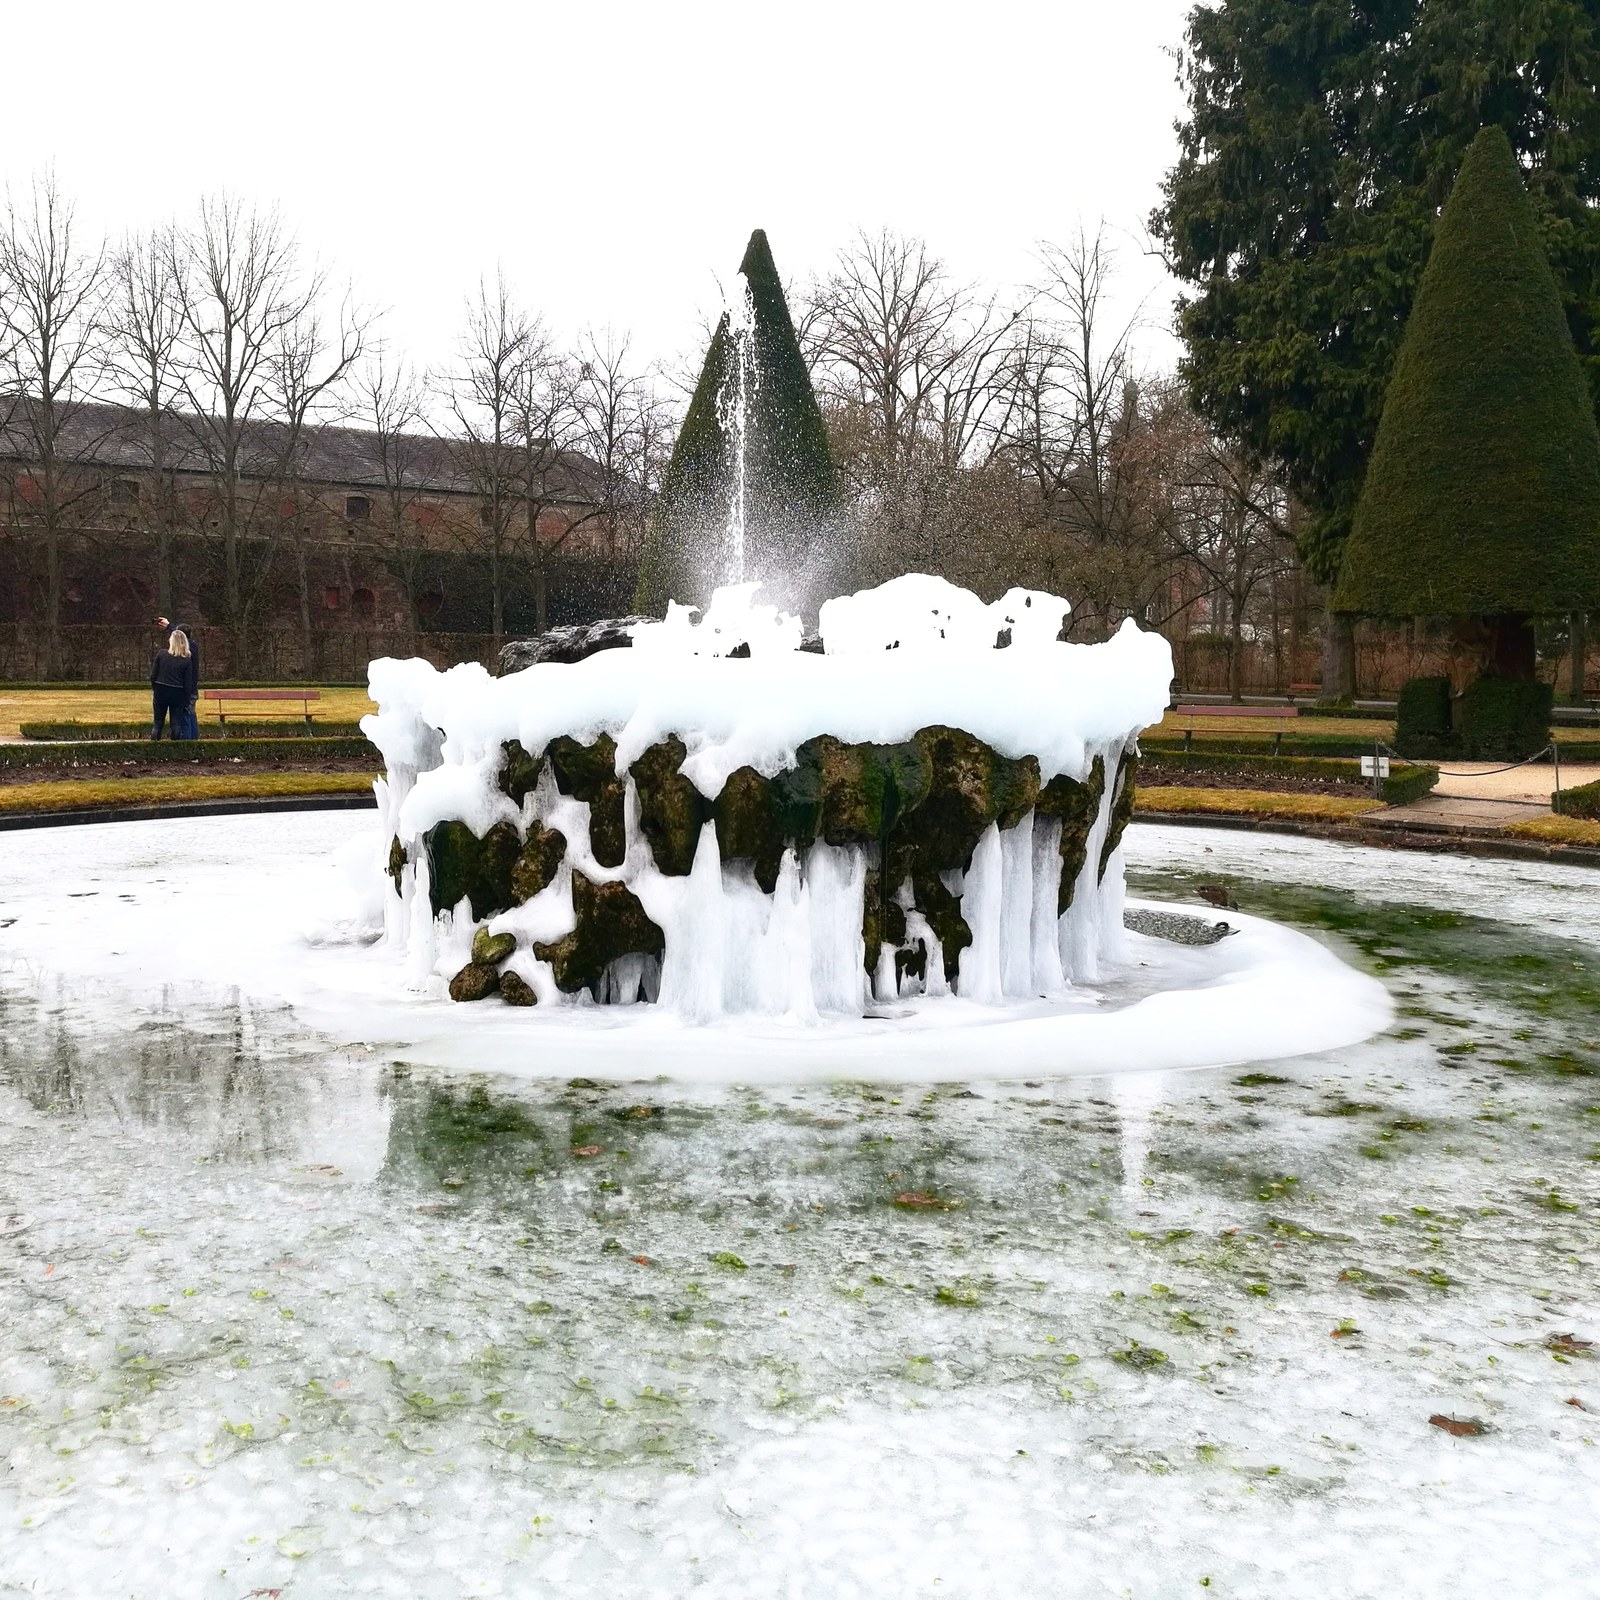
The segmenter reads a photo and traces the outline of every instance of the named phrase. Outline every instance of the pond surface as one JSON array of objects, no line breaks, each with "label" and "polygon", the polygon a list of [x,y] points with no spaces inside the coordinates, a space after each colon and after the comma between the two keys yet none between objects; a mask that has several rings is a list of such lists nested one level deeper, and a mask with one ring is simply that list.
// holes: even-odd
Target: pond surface
[{"label": "pond surface", "polygon": [[[46,1596],[778,1596],[1558,1595],[1585,1592],[1600,1531],[1600,880],[1572,868],[1391,855],[1301,840],[1138,826],[1129,833],[1133,891],[1198,906],[1197,889],[1314,932],[1390,985],[1401,1013],[1391,1031],[1355,1048],[1244,1069],[1006,1082],[690,1088],[653,1078],[604,1086],[431,1071],[318,1040],[282,1008],[182,985],[150,993],[49,969],[0,938],[0,1592]],[[294,821],[323,847],[352,819]]]}]

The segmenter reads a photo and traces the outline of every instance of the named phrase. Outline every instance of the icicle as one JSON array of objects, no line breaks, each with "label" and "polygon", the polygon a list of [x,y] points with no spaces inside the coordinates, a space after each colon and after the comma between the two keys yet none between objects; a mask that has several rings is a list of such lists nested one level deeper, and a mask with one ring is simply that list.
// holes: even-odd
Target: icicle
[{"label": "icicle", "polygon": [[807,1024],[818,1021],[817,1003],[813,992],[811,913],[808,888],[801,880],[798,861],[792,849],[786,849],[780,865],[763,952],[763,986],[759,1008],[768,1014]]},{"label": "icicle", "polygon": [[690,1022],[708,1022],[722,1015],[727,926],[722,869],[714,824],[705,822],[673,926],[665,929],[666,949],[661,985],[661,1002]]},{"label": "icicle", "polygon": [[818,840],[807,853],[805,873],[811,916],[812,985],[817,1010],[861,1014],[867,1001],[862,920],[867,854],[862,846],[832,846]]},{"label": "icicle", "polygon": [[1032,920],[1034,874],[1033,849],[1034,814],[1030,810],[1015,827],[999,832],[1002,863],[1002,886],[1000,932],[1000,974],[1003,993],[1010,998],[1037,994],[1033,973]]},{"label": "icicle", "polygon": [[429,864],[425,855],[419,855],[415,868],[415,876],[409,908],[410,926],[407,948],[406,985],[413,991],[424,992],[432,988],[433,971],[436,959],[436,926],[431,907],[431,888]]},{"label": "icicle", "polygon": [[[1101,933],[1101,887],[1098,876],[1099,859],[1109,828],[1114,785],[1108,781],[1087,839],[1087,853],[1076,882],[1072,901],[1060,921],[1060,949],[1064,973],[1071,982],[1096,982],[1100,975]],[[1095,753],[1101,754],[1109,772],[1116,770],[1113,750],[1102,749]]]},{"label": "icicle", "polygon": [[998,1004],[1002,998],[1000,959],[1001,952],[1002,852],[998,827],[991,823],[979,839],[964,877],[961,913],[972,933],[972,943],[960,953],[958,972],[958,994],[981,1004]]},{"label": "icicle", "polygon": [[898,984],[896,970],[896,947],[887,941],[881,941],[873,978],[873,998],[881,1002],[898,999]]},{"label": "icicle", "polygon": [[1063,972],[1057,910],[1061,875],[1060,843],[1062,827],[1061,818],[1035,815],[1032,840],[1033,880],[1031,912],[1031,935],[1033,992],[1046,997],[1059,996],[1069,987]]}]

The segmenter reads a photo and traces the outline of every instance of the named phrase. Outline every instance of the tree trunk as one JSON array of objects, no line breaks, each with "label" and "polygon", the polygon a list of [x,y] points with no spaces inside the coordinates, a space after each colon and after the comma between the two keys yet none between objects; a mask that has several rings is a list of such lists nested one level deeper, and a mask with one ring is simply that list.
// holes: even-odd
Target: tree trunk
[{"label": "tree trunk", "polygon": [[1229,646],[1229,687],[1230,699],[1235,703],[1242,702],[1242,608],[1236,604],[1231,607]]},{"label": "tree trunk", "polygon": [[309,579],[304,539],[297,535],[295,548],[302,644],[301,673],[302,678],[309,680],[314,673],[314,649],[310,602]]},{"label": "tree trunk", "polygon": [[543,634],[549,630],[547,581],[542,559],[536,554],[534,570],[534,588],[536,633]]},{"label": "tree trunk", "polygon": [[1569,701],[1574,705],[1583,705],[1585,698],[1587,639],[1587,616],[1585,612],[1579,611],[1571,614],[1569,621]]},{"label": "tree trunk", "polygon": [[1353,701],[1355,697],[1355,662],[1354,615],[1346,613],[1333,612],[1330,606],[1326,613],[1323,644],[1322,687],[1321,699],[1325,702],[1340,703]]}]

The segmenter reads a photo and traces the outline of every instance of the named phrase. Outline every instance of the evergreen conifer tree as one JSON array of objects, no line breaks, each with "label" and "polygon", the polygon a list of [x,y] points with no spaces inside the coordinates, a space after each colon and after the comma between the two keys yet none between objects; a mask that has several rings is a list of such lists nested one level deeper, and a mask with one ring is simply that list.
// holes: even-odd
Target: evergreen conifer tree
[{"label": "evergreen conifer tree", "polygon": [[[1541,239],[1538,221],[1504,131],[1495,125],[1475,137],[1440,217],[1385,399],[1334,602],[1338,609],[1373,614],[1520,618],[1600,607],[1600,447],[1591,400]],[[1531,676],[1532,651],[1500,639],[1494,666],[1512,676]],[[1512,628],[1532,640],[1527,620]]]},{"label": "evergreen conifer tree", "polygon": [[[751,380],[746,399],[746,578],[763,580],[766,597],[792,604],[827,593],[839,499],[838,479],[820,412],[765,233],[754,231],[738,269],[751,306]],[[729,317],[724,314],[711,341],[692,400],[671,456],[651,526],[635,604],[640,611],[660,614],[669,599],[704,605],[716,583],[728,581],[725,542],[734,476],[733,445],[725,413],[737,353]]]}]

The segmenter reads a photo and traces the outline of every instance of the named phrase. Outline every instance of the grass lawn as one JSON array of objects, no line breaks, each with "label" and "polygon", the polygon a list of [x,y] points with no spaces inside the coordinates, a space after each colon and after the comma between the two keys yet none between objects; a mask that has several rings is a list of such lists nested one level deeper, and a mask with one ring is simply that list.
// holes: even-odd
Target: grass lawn
[{"label": "grass lawn", "polygon": [[1511,835],[1549,842],[1600,847],[1600,821],[1555,815],[1547,817],[1539,817],[1509,825],[1506,831]]},{"label": "grass lawn", "polygon": [[1148,787],[1141,785],[1135,791],[1135,814],[1186,812],[1277,817],[1299,820],[1346,821],[1382,808],[1382,802],[1370,798],[1316,794],[1274,793],[1243,789],[1168,787]]},{"label": "grass lawn", "polygon": [[1258,734],[1269,739],[1276,733],[1357,739],[1381,738],[1392,741],[1394,725],[1391,720],[1342,717],[1318,717],[1305,712],[1294,718],[1252,715],[1249,707],[1241,707],[1236,714],[1222,715],[1205,713],[1194,715],[1191,708],[1170,709],[1159,724],[1149,732],[1180,735],[1191,728],[1197,741],[1209,734],[1224,735],[1235,738],[1242,734]]},{"label": "grass lawn", "polygon": [[77,779],[0,787],[0,813],[63,811],[226,799],[372,792],[371,773],[287,773],[125,778]]},{"label": "grass lawn", "polygon": [[[139,686],[110,690],[64,688],[0,690],[0,737],[17,737],[22,722],[147,722],[151,712],[150,689]],[[362,688],[321,688],[312,708],[313,718],[326,721],[353,721],[376,708]],[[300,708],[293,702],[245,702],[241,722],[253,717],[294,718]],[[202,730],[215,730],[217,721],[214,704],[200,699],[199,718]],[[238,715],[237,707],[229,716]]]}]

